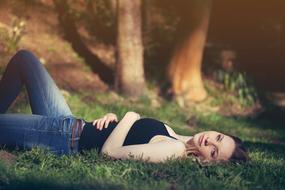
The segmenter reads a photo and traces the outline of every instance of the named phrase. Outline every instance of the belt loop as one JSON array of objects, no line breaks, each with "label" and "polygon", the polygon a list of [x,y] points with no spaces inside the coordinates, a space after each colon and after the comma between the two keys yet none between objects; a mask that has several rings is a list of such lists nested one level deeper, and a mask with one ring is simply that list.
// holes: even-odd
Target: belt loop
[{"label": "belt loop", "polygon": [[77,120],[75,120],[74,124],[72,126],[72,130],[71,145],[71,146],[72,151],[75,147],[74,148],[75,144],[75,131],[77,127]]},{"label": "belt loop", "polygon": [[73,124],[72,127],[72,131],[71,144],[71,148],[73,151],[76,147],[75,146],[76,139],[79,139],[81,134],[82,133],[85,122],[81,119],[76,119]]}]

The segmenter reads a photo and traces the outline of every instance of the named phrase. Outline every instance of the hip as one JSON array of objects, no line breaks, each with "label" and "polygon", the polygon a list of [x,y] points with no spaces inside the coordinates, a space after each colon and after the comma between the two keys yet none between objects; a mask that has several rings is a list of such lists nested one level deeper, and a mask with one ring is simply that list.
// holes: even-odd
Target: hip
[{"label": "hip", "polygon": [[49,149],[53,153],[57,155],[76,153],[78,152],[78,147],[80,136],[83,126],[84,121],[82,119],[78,119],[71,115],[71,116],[50,117],[38,115],[9,114],[0,114],[0,145],[10,147],[17,147],[25,149],[30,149],[36,147],[41,147]]}]

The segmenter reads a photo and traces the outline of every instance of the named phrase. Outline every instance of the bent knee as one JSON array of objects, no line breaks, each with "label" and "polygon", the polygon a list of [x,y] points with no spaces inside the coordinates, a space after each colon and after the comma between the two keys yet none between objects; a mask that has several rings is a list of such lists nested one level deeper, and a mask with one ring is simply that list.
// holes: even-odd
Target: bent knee
[{"label": "bent knee", "polygon": [[24,49],[22,49],[18,51],[16,51],[18,52],[14,55],[17,56],[23,57],[33,55],[31,51]]},{"label": "bent knee", "polygon": [[38,60],[37,59],[32,52],[24,49],[23,49],[21,50],[20,50],[15,54],[13,58],[16,59],[16,63],[22,65],[20,64],[25,64],[25,66],[27,66],[31,64],[39,63],[40,62],[34,60]]}]

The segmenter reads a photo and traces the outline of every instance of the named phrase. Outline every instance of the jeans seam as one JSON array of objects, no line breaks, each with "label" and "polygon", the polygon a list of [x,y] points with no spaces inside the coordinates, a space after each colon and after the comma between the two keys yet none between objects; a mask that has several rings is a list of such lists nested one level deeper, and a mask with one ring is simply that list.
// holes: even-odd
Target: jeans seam
[{"label": "jeans seam", "polygon": [[[44,92],[43,91],[42,87],[41,89],[41,84],[40,86],[37,80],[36,83],[39,89],[40,89],[40,93],[41,93],[42,100],[44,103],[46,111],[48,111],[47,115],[48,113],[48,117],[50,114],[48,110],[50,110],[46,100],[47,100],[47,98]],[[34,74],[33,68],[32,70],[33,74]]]}]

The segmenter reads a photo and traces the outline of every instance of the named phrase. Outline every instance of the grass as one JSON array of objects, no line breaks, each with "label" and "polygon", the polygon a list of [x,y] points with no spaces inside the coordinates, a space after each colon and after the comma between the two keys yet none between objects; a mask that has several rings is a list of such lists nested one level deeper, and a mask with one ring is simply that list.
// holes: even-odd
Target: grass
[{"label": "grass", "polygon": [[[133,110],[144,116],[157,118],[168,123],[177,132],[190,135],[203,130],[215,130],[240,136],[245,142],[250,152],[251,162],[244,164],[226,164],[201,167],[191,159],[183,160],[170,160],[165,163],[158,164],[146,163],[138,161],[114,161],[98,155],[95,151],[90,151],[80,155],[57,157],[44,150],[36,148],[30,151],[13,151],[18,157],[16,163],[8,166],[0,162],[0,189],[115,189],[285,189],[285,129],[267,120],[259,121],[243,118],[225,117],[216,113],[204,113],[191,110],[181,109],[174,103],[162,102],[160,107],[153,108],[149,99],[144,97],[137,101],[129,101],[110,93],[105,94],[72,94],[67,99],[75,116],[91,120],[101,116],[108,112],[114,112],[121,118],[127,110]],[[26,103],[21,102],[13,106],[12,111],[19,111],[30,112]],[[191,116],[196,118],[197,127],[187,127],[186,121]]]},{"label": "grass", "polygon": [[[154,108],[151,101],[146,96],[137,101],[128,101],[111,93],[103,94],[71,94],[67,99],[75,116],[90,120],[102,116],[108,112],[114,112],[121,118],[126,111],[131,110],[135,111],[146,117],[153,117],[168,123],[177,132],[182,134],[191,135],[204,130],[215,130],[239,136],[245,141],[250,153],[251,161],[243,165],[231,164],[216,165],[201,167],[191,159],[171,161],[161,164],[154,164],[135,161],[114,161],[98,155],[94,150],[81,155],[57,157],[41,149],[34,149],[30,151],[11,151],[17,156],[17,160],[13,165],[8,165],[0,160],[0,189],[196,189],[285,189],[285,152],[285,132],[284,125],[267,120],[252,120],[244,118],[226,117],[213,112],[206,112],[202,109],[180,109],[175,103],[163,102],[160,107]],[[42,55],[49,55],[58,52],[62,53],[56,56],[61,58],[64,51],[69,63],[71,58],[70,44],[64,41],[58,36],[54,36],[57,26],[47,25],[53,31],[44,31],[32,30],[25,34],[26,39],[25,43],[39,51],[37,47],[48,47],[42,49]],[[233,94],[230,99],[222,94],[220,90],[208,88],[207,91],[216,97],[212,102],[213,107],[223,103],[227,98],[231,105],[236,106]],[[37,17],[36,21],[29,19],[29,25],[44,29],[47,22],[36,22],[40,20],[44,20],[35,6],[32,11],[25,11],[33,13],[31,18]],[[10,111],[30,113],[30,111],[26,103],[21,97],[18,102]],[[192,117],[197,127],[187,127],[186,120]],[[0,65],[8,61],[1,54]],[[0,67],[0,76],[4,71],[4,66]],[[161,77],[159,72],[154,74]],[[46,18],[53,18],[44,14]],[[55,14],[49,10],[49,14]],[[87,66],[84,71],[88,70]]]}]

